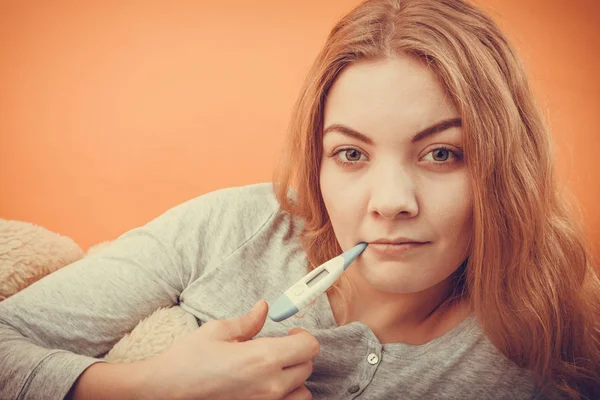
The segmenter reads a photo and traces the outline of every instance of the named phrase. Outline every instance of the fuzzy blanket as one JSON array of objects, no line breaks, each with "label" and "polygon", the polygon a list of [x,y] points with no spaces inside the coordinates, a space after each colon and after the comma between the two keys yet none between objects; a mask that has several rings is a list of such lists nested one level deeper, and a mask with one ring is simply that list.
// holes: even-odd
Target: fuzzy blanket
[{"label": "fuzzy blanket", "polygon": [[[71,238],[57,234],[39,226],[26,222],[0,219],[0,302],[47,275],[102,248],[107,243],[101,243],[90,248],[86,254]],[[169,347],[175,341],[199,327],[196,318],[177,306],[159,309],[144,319],[129,333],[122,338],[102,359],[111,362],[131,362],[146,359]]]}]

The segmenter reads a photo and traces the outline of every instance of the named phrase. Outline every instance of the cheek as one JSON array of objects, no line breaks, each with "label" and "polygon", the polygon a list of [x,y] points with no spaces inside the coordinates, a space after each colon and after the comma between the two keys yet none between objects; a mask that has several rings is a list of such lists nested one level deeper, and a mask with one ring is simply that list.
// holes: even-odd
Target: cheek
[{"label": "cheek", "polygon": [[324,203],[328,214],[334,226],[342,224],[351,224],[357,220],[360,213],[360,206],[358,198],[355,193],[350,193],[343,187],[327,187],[322,184],[322,194]]},{"label": "cheek", "polygon": [[472,230],[472,214],[473,202],[471,188],[470,184],[466,176],[460,176],[447,181],[442,184],[431,186],[426,194],[426,209],[430,211],[427,217],[430,225],[435,232],[438,239],[448,244],[458,245],[467,242],[470,238]]},{"label": "cheek", "polygon": [[329,166],[322,169],[320,176],[320,187],[323,201],[337,237],[341,240],[344,232],[350,233],[355,231],[360,216],[361,202],[360,190],[355,182],[345,180],[343,174],[336,174]]}]

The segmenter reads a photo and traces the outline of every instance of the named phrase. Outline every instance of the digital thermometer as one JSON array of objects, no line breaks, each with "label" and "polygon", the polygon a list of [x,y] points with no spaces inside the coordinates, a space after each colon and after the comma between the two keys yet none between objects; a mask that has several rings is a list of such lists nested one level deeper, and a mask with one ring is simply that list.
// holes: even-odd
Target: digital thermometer
[{"label": "digital thermometer", "polygon": [[335,282],[354,260],[367,247],[368,243],[362,242],[352,248],[322,264],[310,272],[282,294],[269,309],[269,316],[271,320],[278,322],[285,320],[295,314],[301,309],[305,307],[316,298],[323,293]]}]

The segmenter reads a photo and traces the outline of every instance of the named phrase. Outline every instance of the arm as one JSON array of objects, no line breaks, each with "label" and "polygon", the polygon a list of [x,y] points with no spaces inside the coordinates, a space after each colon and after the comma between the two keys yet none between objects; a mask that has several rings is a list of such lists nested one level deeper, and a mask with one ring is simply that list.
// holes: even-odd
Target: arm
[{"label": "arm", "polygon": [[[21,399],[63,399],[84,370],[92,378],[98,371],[107,377],[128,367],[109,365],[94,365],[102,361],[95,358],[105,354],[143,319],[159,308],[176,304],[183,289],[198,278],[206,265],[217,264],[256,232],[278,206],[273,198],[264,196],[270,191],[270,186],[263,185],[248,189],[233,188],[212,192],[175,207],[144,226],[126,233],[100,252],[84,258],[47,276],[20,292],[0,303],[0,398]],[[130,375],[117,374],[120,380],[132,379]],[[118,380],[102,386],[103,390],[118,383]],[[127,382],[120,382],[128,390]],[[90,380],[82,376],[82,382]]]},{"label": "arm", "polygon": [[179,294],[199,273],[203,259],[198,256],[200,244],[207,247],[211,239],[203,237],[201,227],[212,228],[207,221],[212,202],[211,196],[203,196],[174,208],[148,224],[123,235],[101,252],[84,258],[51,274],[0,303],[0,398],[13,399],[43,398],[54,399],[64,398],[78,376],[91,365],[100,361],[94,357],[102,356],[121,338],[135,327],[138,322],[157,309],[177,303]]},{"label": "arm", "polygon": [[76,381],[69,392],[66,397],[67,400],[77,400],[81,399],[92,400],[114,400],[139,398],[144,385],[145,378],[144,370],[140,361],[135,363],[112,364],[110,363],[97,363],[92,365],[83,372]]},{"label": "arm", "polygon": [[105,353],[141,320],[158,308],[175,304],[186,277],[181,262],[174,260],[165,244],[153,235],[149,228],[145,227],[129,232],[103,252],[83,259],[51,274],[38,282],[0,303],[0,358],[2,366],[0,370],[0,398],[62,398],[80,373],[98,360],[94,358]]}]

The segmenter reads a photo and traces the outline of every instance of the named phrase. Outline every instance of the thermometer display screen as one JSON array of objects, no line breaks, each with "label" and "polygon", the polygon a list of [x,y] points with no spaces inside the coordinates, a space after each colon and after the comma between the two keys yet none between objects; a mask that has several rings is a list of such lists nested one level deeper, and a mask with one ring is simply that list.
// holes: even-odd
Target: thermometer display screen
[{"label": "thermometer display screen", "polygon": [[324,270],[307,282],[306,283],[307,286],[310,287],[314,286],[317,282],[321,280],[330,273],[325,269]]}]

